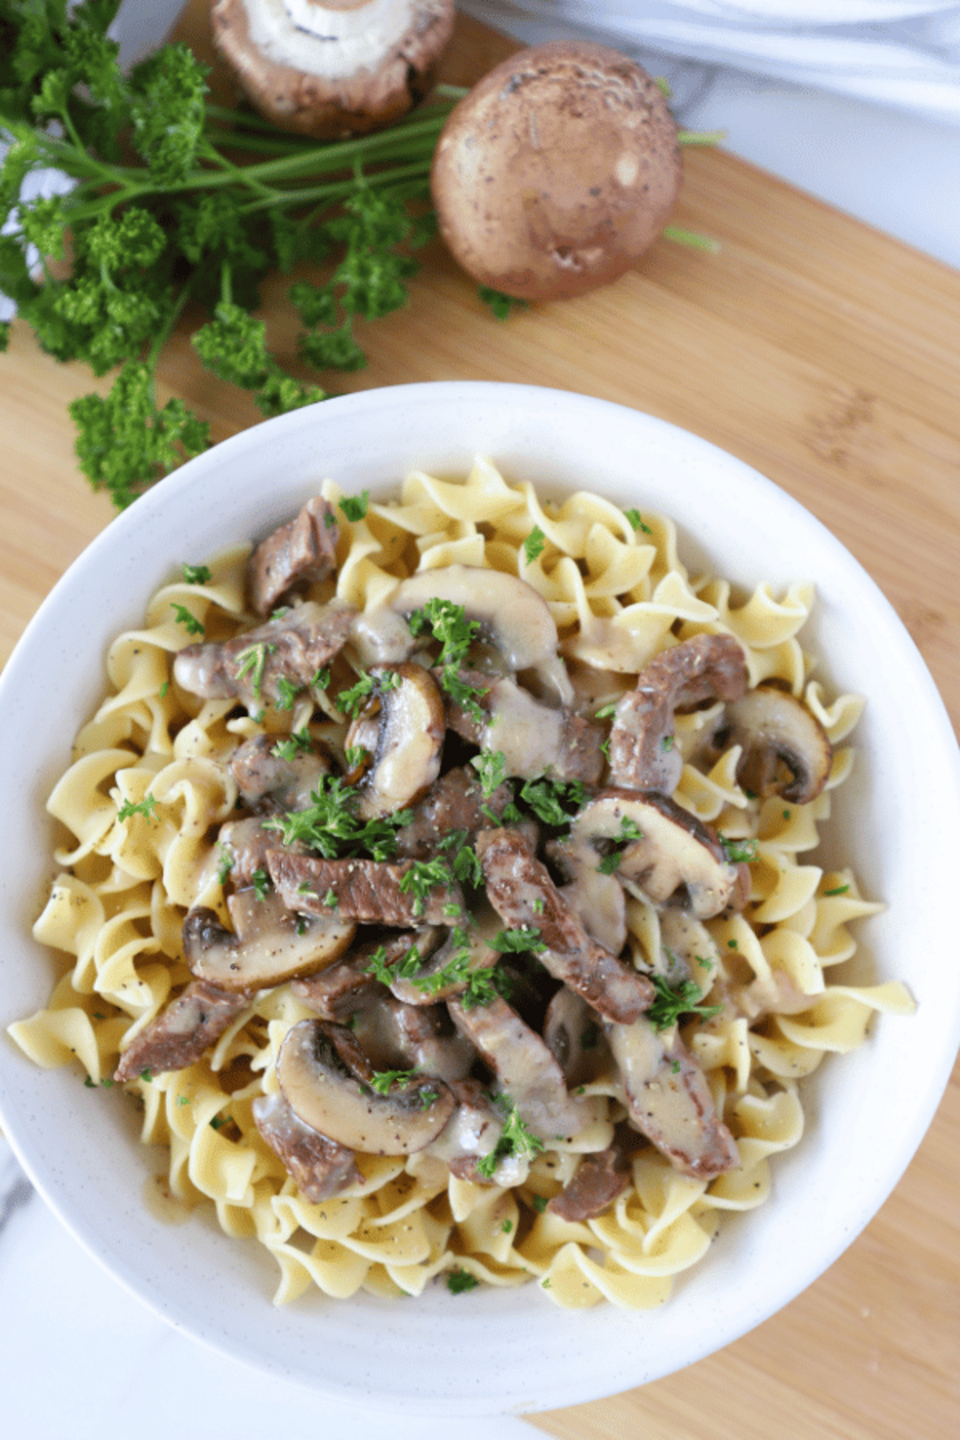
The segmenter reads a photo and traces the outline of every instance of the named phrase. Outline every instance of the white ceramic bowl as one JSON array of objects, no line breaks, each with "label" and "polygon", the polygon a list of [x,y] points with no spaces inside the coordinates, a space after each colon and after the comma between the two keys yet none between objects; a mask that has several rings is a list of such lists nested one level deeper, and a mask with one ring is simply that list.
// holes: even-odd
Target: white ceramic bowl
[{"label": "white ceramic bowl", "polygon": [[438,1285],[413,1302],[307,1300],[273,1310],[273,1262],[197,1220],[173,1229],[156,1222],[140,1199],[151,1158],[137,1145],[127,1107],[90,1092],[73,1070],[37,1071],[4,1036],[0,1040],[1,1124],[30,1176],[66,1226],[115,1278],[171,1324],[239,1360],[327,1395],[389,1410],[475,1416],[563,1406],[611,1394],[673,1372],[731,1342],[794,1298],[852,1242],[894,1187],[935,1114],[960,1038],[960,976],[943,937],[955,929],[955,827],[960,801],[956,743],[932,680],[891,607],[841,544],[777,486],[700,439],[632,410],[570,393],[512,385],[443,383],[362,392],[255,426],[193,461],[112,522],[58,584],[29,627],[0,682],[0,720],[8,758],[0,776],[4,853],[0,874],[0,1022],[5,1025],[45,1003],[54,967],[29,933],[49,868],[44,799],[66,764],[74,731],[102,694],[104,648],[120,628],[140,621],[145,601],[172,569],[263,531],[290,514],[326,475],[349,491],[389,489],[410,467],[464,473],[477,452],[549,493],[587,486],[627,505],[671,514],[680,528],[685,558],[744,584],[814,578],[821,596],[809,644],[823,656],[826,679],[870,696],[858,739],[864,753],[836,815],[832,842],[851,856],[866,892],[887,899],[889,909],[859,927],[861,976],[905,979],[920,1005],[914,1018],[882,1018],[867,1046],[848,1057],[829,1059],[805,1089],[809,1129],[799,1149],[775,1161],[773,1197],[758,1211],[728,1218],[705,1263],[678,1282],[672,1302],[654,1313],[630,1314],[605,1306],[583,1313],[560,1312],[532,1288],[453,1295]]}]

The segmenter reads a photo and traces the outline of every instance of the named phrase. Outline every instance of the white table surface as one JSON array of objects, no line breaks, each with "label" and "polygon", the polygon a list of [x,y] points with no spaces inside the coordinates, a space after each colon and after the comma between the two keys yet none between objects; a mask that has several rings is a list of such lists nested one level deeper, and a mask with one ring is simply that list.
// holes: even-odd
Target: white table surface
[{"label": "white table surface", "polygon": [[[519,1419],[455,1420],[381,1414],[339,1405],[248,1371],[169,1328],[109,1278],[60,1225],[24,1177],[9,1147],[0,1139],[0,1399],[6,1434],[31,1440],[98,1440],[105,1436],[132,1433],[140,1440],[196,1440],[208,1436],[244,1440],[282,1433],[344,1435],[353,1440],[445,1440],[455,1425],[456,1440],[523,1440],[535,1432]],[[688,96],[682,119],[689,127],[726,129],[728,149],[878,228],[960,269],[960,131],[895,111],[719,71],[697,97]]]}]

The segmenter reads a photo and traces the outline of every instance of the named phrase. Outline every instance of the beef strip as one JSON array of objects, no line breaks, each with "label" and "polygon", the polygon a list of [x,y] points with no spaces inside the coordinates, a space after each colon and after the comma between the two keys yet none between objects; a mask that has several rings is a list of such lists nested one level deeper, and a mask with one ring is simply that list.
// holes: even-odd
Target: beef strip
[{"label": "beef strip", "polygon": [[321,497],[313,497],[293,520],[277,528],[254,549],[248,562],[246,580],[248,602],[256,614],[266,617],[291,590],[325,579],[335,568],[339,529],[333,508]]},{"label": "beef strip", "polygon": [[608,1024],[604,1027],[622,1083],[623,1097],[631,1123],[682,1173],[706,1181],[739,1166],[740,1160],[734,1137],[718,1114],[705,1075],[677,1032],[660,1032],[643,1016],[631,1025]]},{"label": "beef strip", "polygon": [[422,896],[402,886],[415,861],[382,862],[366,859],[326,859],[274,849],[266,854],[268,872],[288,908],[304,914],[329,915],[392,927],[417,927],[427,924],[450,924],[464,909],[463,891],[455,881],[432,885]]},{"label": "beef strip", "polygon": [[208,1048],[215,1043],[237,1017],[250,1005],[250,994],[245,991],[227,991],[208,981],[194,980],[155,1017],[135,1038],[123,1053],[113,1078],[118,1082],[134,1079],[145,1071],[163,1072],[180,1070],[197,1062]]},{"label": "beef strip", "polygon": [[232,754],[229,767],[245,806],[260,812],[273,813],[303,808],[310,804],[311,793],[319,786],[321,779],[331,771],[330,755],[314,747],[299,752],[290,760],[275,752],[286,737],[275,734],[262,734],[246,739]]},{"label": "beef strip", "polygon": [[350,1185],[364,1183],[354,1152],[345,1146],[322,1135],[300,1120],[280,1093],[257,1097],[252,1104],[253,1118],[263,1139],[279,1157],[299,1190],[308,1201],[316,1203],[339,1193]]},{"label": "beef strip", "polygon": [[284,698],[282,681],[296,690],[307,689],[318,674],[340,651],[349,638],[356,612],[354,607],[338,600],[322,606],[309,600],[278,617],[222,643],[205,642],[186,646],[177,654],[174,664],[174,679],[184,689],[204,699],[223,699],[235,697],[252,709]]},{"label": "beef strip", "polygon": [[652,983],[592,939],[550,877],[546,868],[531,852],[522,834],[512,828],[488,829],[478,834],[476,847],[483,871],[489,900],[509,928],[529,927],[536,930],[544,947],[535,953],[550,973],[583,997],[596,1011],[610,1019],[629,1023],[644,1012],[655,997]]},{"label": "beef strip", "polygon": [[643,1142],[635,1131],[625,1125],[617,1126],[612,1145],[604,1150],[583,1156],[574,1175],[561,1192],[549,1200],[546,1208],[560,1219],[574,1223],[580,1223],[603,1213],[632,1182],[632,1155]]},{"label": "beef strip", "polygon": [[684,758],[672,743],[675,711],[716,699],[727,701],[738,699],[746,690],[747,674],[744,652],[733,636],[703,633],[658,654],[640,673],[635,687],[617,703],[608,739],[610,774],[613,785],[642,790],[657,790],[669,795],[678,785]]},{"label": "beef strip", "polygon": [[490,825],[491,814],[500,816],[513,796],[507,784],[499,785],[489,796],[484,796],[479,777],[474,767],[467,765],[452,768],[439,777],[425,797],[413,806],[410,822],[397,831],[398,853],[405,857],[425,860],[436,855],[439,843],[450,834],[465,832],[462,843],[471,844],[479,830]]}]

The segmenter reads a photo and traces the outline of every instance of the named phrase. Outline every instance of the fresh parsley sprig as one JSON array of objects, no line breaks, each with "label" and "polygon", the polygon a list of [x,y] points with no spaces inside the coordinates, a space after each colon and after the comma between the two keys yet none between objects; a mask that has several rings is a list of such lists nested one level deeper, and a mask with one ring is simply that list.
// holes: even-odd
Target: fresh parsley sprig
[{"label": "fresh parsley sprig", "polygon": [[703,993],[695,981],[688,979],[681,981],[678,986],[672,987],[662,975],[653,974],[651,978],[656,992],[654,1001],[646,1012],[648,1020],[658,1030],[668,1029],[686,1015],[696,1015],[707,1020],[722,1011],[722,1005],[702,1005]]},{"label": "fresh parsley sprig", "polygon": [[[207,316],[193,329],[192,342],[201,362],[221,380],[248,391],[261,414],[274,415],[325,399],[328,390],[291,372],[273,354],[265,322],[256,316],[262,281],[304,263],[325,262],[324,280],[299,279],[286,294],[301,327],[297,340],[300,361],[314,371],[354,370],[366,363],[353,323],[388,314],[407,302],[409,279],[419,266],[412,254],[436,229],[428,194],[432,154],[454,93],[378,133],[340,141],[314,142],[278,130],[246,109],[224,110],[210,100],[207,68],[183,43],[168,43],[126,71],[110,31],[121,1],[3,0],[0,6],[0,129],[10,143],[0,169],[0,219],[13,218],[0,237],[0,291],[11,299],[43,349],[60,360],[82,362],[98,377],[117,371],[109,392],[84,395],[71,404],[79,466],[94,488],[106,490],[119,508],[210,443],[209,427],[177,397],[161,404],[156,387],[157,363],[177,323],[196,307]],[[63,192],[27,201],[33,177],[50,168],[67,178]],[[6,347],[10,325],[1,325],[0,351]]]},{"label": "fresh parsley sprig", "polygon": [[400,810],[387,817],[365,820],[356,814],[360,796],[356,789],[345,784],[343,777],[324,775],[311,793],[309,804],[302,808],[264,819],[261,828],[279,832],[283,846],[299,843],[328,859],[362,855],[381,861],[390,860],[397,852],[396,830],[410,823],[411,810]]}]

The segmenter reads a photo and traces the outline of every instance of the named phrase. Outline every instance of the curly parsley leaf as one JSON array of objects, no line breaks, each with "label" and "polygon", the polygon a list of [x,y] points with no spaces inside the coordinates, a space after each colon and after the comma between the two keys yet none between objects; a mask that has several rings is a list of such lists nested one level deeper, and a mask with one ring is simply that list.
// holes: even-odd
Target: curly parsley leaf
[{"label": "curly parsley leaf", "polygon": [[701,1005],[703,993],[695,981],[687,979],[674,988],[662,975],[654,974],[651,978],[656,992],[655,999],[646,1013],[649,1021],[658,1030],[668,1029],[678,1022],[683,1016],[695,1014],[708,1019],[721,1012],[722,1005]]}]

